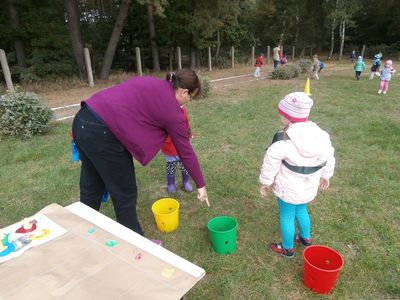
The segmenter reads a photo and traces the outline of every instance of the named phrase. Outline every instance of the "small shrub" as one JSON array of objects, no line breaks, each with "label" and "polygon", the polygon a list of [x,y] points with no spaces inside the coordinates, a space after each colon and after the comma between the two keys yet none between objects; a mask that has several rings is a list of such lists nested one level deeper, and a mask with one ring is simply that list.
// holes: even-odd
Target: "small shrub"
[{"label": "small shrub", "polygon": [[206,98],[210,96],[212,87],[211,80],[207,77],[200,77],[201,83],[201,93],[199,98]]},{"label": "small shrub", "polygon": [[232,64],[231,59],[227,57],[223,56],[219,56],[219,57],[216,61],[217,68],[218,67],[222,69],[229,68],[233,65]]},{"label": "small shrub", "polygon": [[296,65],[298,65],[301,69],[301,73],[305,73],[309,72],[310,69],[312,64],[312,61],[308,59],[300,59],[296,61]]},{"label": "small shrub", "polygon": [[272,79],[281,79],[285,80],[297,77],[300,75],[301,71],[300,67],[298,65],[294,64],[289,64],[284,67],[279,67],[275,69],[272,73]]},{"label": "small shrub", "polygon": [[48,124],[52,117],[52,111],[45,104],[41,103],[40,99],[35,93],[27,92],[10,92],[0,96],[0,137],[15,136],[13,137],[29,138],[36,134],[45,134],[49,129]]}]

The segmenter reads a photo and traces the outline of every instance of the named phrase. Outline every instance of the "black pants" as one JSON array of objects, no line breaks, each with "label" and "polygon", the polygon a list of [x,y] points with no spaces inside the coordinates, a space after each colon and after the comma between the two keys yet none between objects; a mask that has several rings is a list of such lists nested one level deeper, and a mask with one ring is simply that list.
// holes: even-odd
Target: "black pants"
[{"label": "black pants", "polygon": [[106,186],[111,196],[116,216],[117,222],[143,235],[137,216],[136,208],[137,190],[134,166],[132,156],[103,123],[87,106],[83,106],[74,119],[72,128],[74,140],[78,149],[82,163],[80,181],[80,201],[94,209],[99,210],[101,203],[101,198]]},{"label": "black pants", "polygon": [[359,80],[361,75],[361,71],[355,71],[356,79]]}]

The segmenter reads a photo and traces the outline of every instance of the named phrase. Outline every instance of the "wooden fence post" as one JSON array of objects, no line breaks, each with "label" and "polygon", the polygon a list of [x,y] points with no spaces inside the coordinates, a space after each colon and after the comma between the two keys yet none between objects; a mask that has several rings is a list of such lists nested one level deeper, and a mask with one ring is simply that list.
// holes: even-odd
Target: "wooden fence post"
[{"label": "wooden fence post", "polygon": [[84,56],[86,68],[87,73],[88,81],[90,87],[94,87],[94,83],[92,69],[90,55],[89,50],[88,48],[84,48]]},{"label": "wooden fence post", "polygon": [[361,56],[364,57],[365,47],[365,43],[362,47]]},{"label": "wooden fence post", "polygon": [[234,55],[235,56],[234,50],[234,46],[232,46],[231,49],[231,64],[233,69],[235,65],[234,59],[235,59]]},{"label": "wooden fence post", "polygon": [[210,72],[212,71],[212,67],[211,52],[211,47],[208,47],[208,67]]},{"label": "wooden fence post", "polygon": [[296,60],[295,59],[295,46],[292,46],[292,61]]},{"label": "wooden fence post", "polygon": [[256,65],[255,64],[255,48],[256,47],[252,46],[251,51],[251,56],[252,66]]},{"label": "wooden fence post", "polygon": [[180,47],[177,47],[177,58],[178,66],[178,70],[181,69],[182,69],[182,64],[181,55],[181,51]]},{"label": "wooden fence post", "polygon": [[2,49],[0,49],[0,60],[2,68],[6,83],[7,89],[12,92],[14,92],[14,89],[12,81],[11,75],[7,61],[6,55],[4,50]]},{"label": "wooden fence post", "polygon": [[267,65],[271,64],[270,63],[270,46],[267,46]]},{"label": "wooden fence post", "polygon": [[137,71],[139,76],[142,76],[142,69],[141,58],[140,49],[139,47],[135,47],[136,55]]}]

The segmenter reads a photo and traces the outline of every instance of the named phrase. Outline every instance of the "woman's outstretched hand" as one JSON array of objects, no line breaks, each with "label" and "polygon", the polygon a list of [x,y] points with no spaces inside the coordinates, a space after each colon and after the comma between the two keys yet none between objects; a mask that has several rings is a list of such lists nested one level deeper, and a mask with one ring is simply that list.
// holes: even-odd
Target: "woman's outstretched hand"
[{"label": "woman's outstretched hand", "polygon": [[202,202],[206,202],[207,206],[210,207],[210,206],[207,193],[206,187],[205,186],[196,190],[198,191],[197,196],[198,200]]}]

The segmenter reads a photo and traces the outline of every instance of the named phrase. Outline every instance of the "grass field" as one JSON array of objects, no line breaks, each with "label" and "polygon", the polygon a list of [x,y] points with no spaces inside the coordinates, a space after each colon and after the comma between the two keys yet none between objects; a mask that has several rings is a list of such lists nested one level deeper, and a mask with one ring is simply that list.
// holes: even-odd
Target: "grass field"
[{"label": "grass field", "polygon": [[[195,200],[195,194],[185,194],[180,190],[176,196],[181,205],[179,230],[165,235],[157,231],[150,208],[153,201],[166,196],[163,158],[159,155],[145,168],[136,163],[136,169],[139,189],[138,204],[139,217],[146,236],[163,240],[166,248],[204,268],[207,275],[186,295],[184,299],[317,299],[321,297],[306,289],[302,282],[303,259],[301,247],[297,246],[294,259],[281,258],[268,250],[269,243],[280,240],[277,202],[272,194],[265,200],[258,195],[258,177],[265,149],[270,143],[273,135],[280,127],[276,107],[280,98],[290,92],[304,90],[305,78],[283,82],[261,81],[215,90],[210,98],[188,104],[188,110],[194,136],[192,141],[201,163],[209,193],[211,209]],[[336,170],[329,190],[318,195],[309,208],[312,219],[312,234],[315,243],[330,246],[343,254],[345,264],[335,289],[326,299],[400,299],[400,102],[400,79],[394,76],[388,95],[377,95],[378,79],[368,80],[365,73],[361,81],[355,81],[350,67],[346,70],[324,74],[319,81],[311,80],[311,92],[315,103],[310,118],[331,134],[337,161]],[[53,124],[50,134],[27,141],[5,140],[0,142],[0,217],[0,228],[18,221],[33,214],[48,204],[56,202],[64,206],[78,200],[79,164],[71,163],[69,137],[70,124]],[[210,246],[206,224],[208,220],[219,215],[234,216],[239,221],[237,250],[233,255],[217,256]],[[107,202],[100,211],[113,218],[112,204]]]}]

